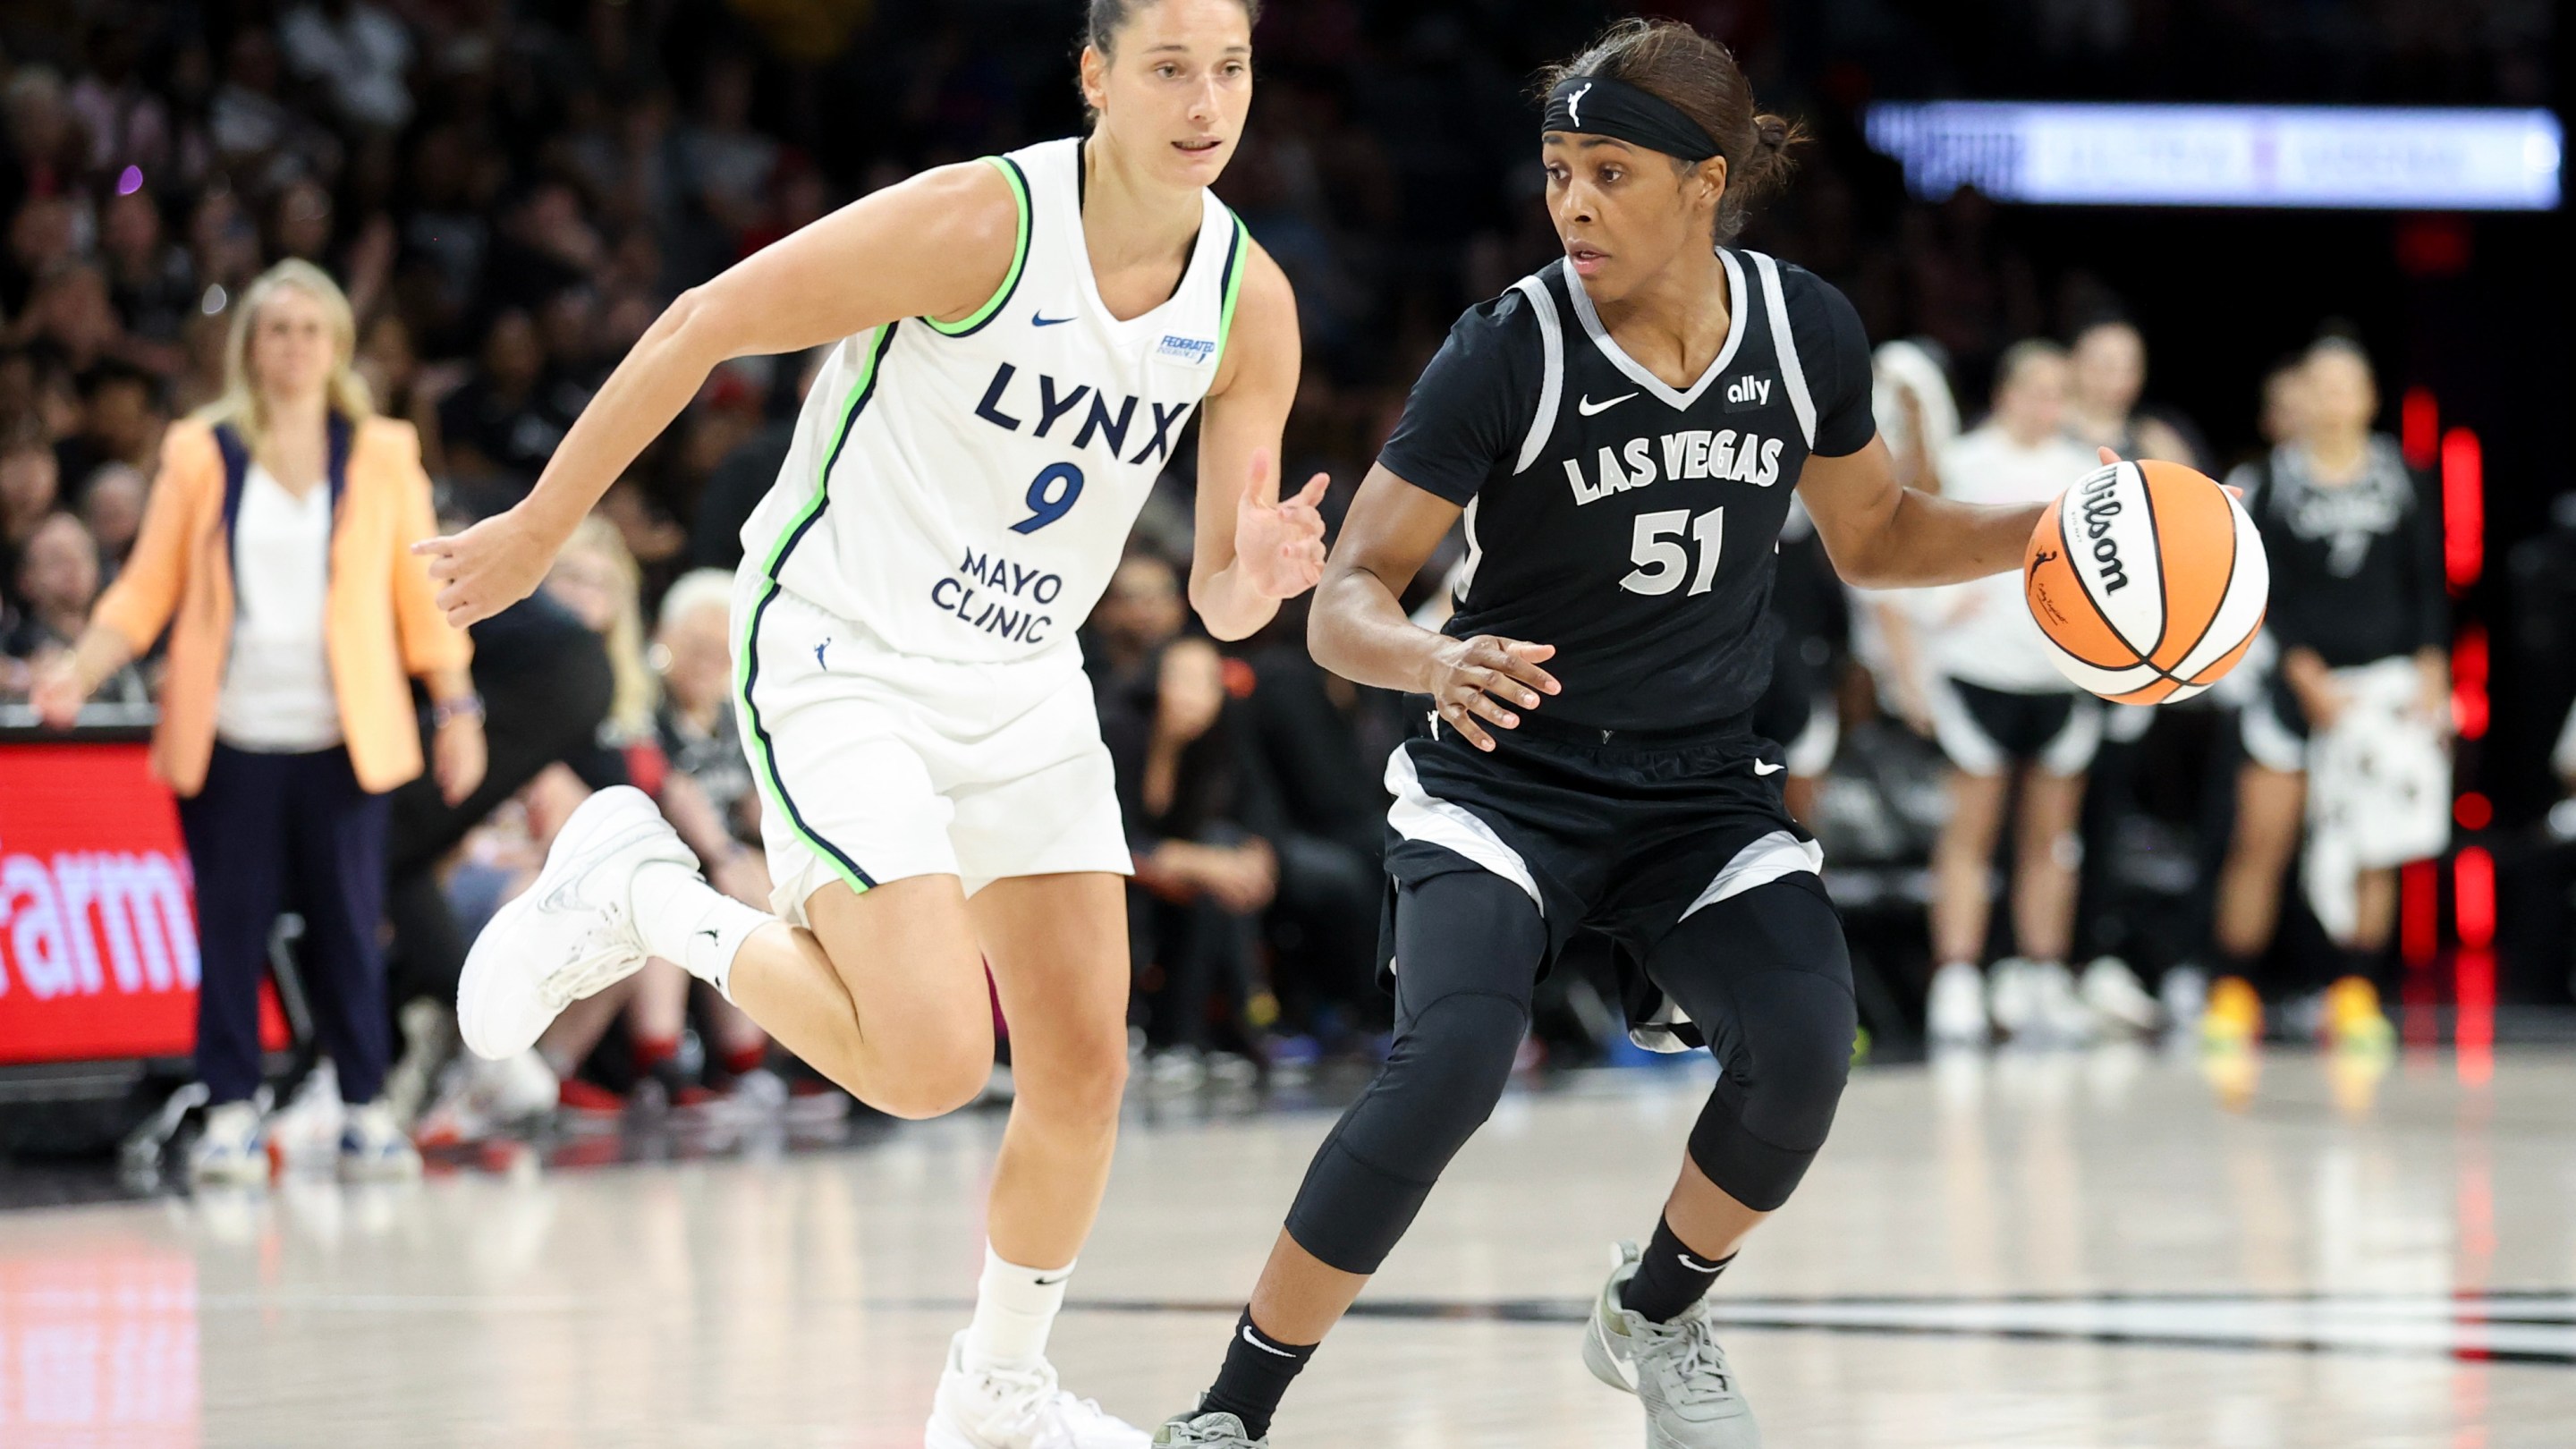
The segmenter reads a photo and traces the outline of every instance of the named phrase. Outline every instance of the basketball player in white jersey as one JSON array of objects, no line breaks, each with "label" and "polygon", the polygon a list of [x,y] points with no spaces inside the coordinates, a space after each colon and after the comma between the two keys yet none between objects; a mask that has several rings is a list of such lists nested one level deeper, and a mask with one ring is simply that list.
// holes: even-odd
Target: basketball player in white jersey
[{"label": "basketball player in white jersey", "polygon": [[496,916],[470,954],[458,1000],[465,1040],[486,1056],[525,1048],[563,1006],[662,956],[715,985],[790,1049],[876,1108],[907,1118],[944,1114],[979,1095],[994,1056],[987,963],[1011,1030],[1016,1096],[990,1190],[988,1258],[972,1325],[953,1342],[928,1432],[929,1449],[1087,1449],[1144,1443],[1141,1433],[1058,1389],[1043,1344],[1106,1184],[1124,1080],[1129,966],[1122,881],[1130,860],[1075,632],[1107,585],[1136,514],[1186,420],[1203,404],[1192,603],[1213,635],[1241,639],[1319,577],[1323,477],[1282,503],[1273,462],[1297,382],[1300,347],[1289,283],[1209,189],[1235,149],[1251,94],[1248,0],[1092,0],[1080,84],[1097,121],[1091,134],[932,171],[849,205],[681,296],[620,364],[519,507],[426,548],[450,619],[470,624],[527,595],[574,524],[725,358],[832,344],[777,485],[746,525],[733,619],[742,734],[763,794],[774,916],[723,898],[640,793],[603,791],[566,824],[536,885]]}]

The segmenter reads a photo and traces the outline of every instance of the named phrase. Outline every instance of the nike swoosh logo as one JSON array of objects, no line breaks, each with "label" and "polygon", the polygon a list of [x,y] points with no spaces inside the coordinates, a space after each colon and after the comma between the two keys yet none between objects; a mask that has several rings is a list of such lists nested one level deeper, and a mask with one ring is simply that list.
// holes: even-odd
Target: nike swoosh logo
[{"label": "nike swoosh logo", "polygon": [[1708,1264],[1700,1262],[1685,1252],[1676,1252],[1677,1259],[1685,1268],[1695,1272],[1708,1273],[1716,1273],[1722,1270],[1724,1264]]},{"label": "nike swoosh logo", "polygon": [[1054,1286],[1066,1282],[1070,1276],[1068,1272],[1054,1277],[1037,1277],[1032,1281],[1039,1286]]},{"label": "nike swoosh logo", "polygon": [[1581,415],[1588,417],[1596,415],[1638,395],[1633,391],[1598,403],[1593,402],[1587,395],[1578,401],[1578,410]]},{"label": "nike swoosh logo", "polygon": [[1070,316],[1054,318],[1048,318],[1040,314],[1033,314],[1033,325],[1041,327],[1060,325],[1074,321],[1074,317]]},{"label": "nike swoosh logo", "polygon": [[1765,776],[1781,772],[1785,769],[1785,764],[1765,762],[1756,760],[1752,765],[1756,775]]},{"label": "nike swoosh logo", "polygon": [[696,934],[712,940],[716,939],[720,939],[720,931],[713,929],[704,929],[697,932]]},{"label": "nike swoosh logo", "polygon": [[1243,1341],[1264,1352],[1278,1357],[1295,1358],[1295,1354],[1275,1348],[1263,1343],[1254,1335],[1248,1324],[1240,1330]]}]

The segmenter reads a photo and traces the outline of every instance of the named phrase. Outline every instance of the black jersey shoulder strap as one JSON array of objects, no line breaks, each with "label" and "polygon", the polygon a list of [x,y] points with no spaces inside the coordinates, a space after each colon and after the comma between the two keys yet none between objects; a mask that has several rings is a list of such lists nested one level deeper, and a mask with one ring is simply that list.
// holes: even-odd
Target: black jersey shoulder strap
[{"label": "black jersey shoulder strap", "polygon": [[1758,280],[1784,391],[1797,418],[1806,446],[1813,448],[1817,425],[1817,413],[1796,346],[1781,270],[1775,259],[1765,253],[1743,252]]},{"label": "black jersey shoulder strap", "polygon": [[1565,366],[1562,319],[1545,271],[1522,278],[1513,288],[1524,295],[1539,330],[1542,354],[1541,383],[1537,407],[1528,433],[1518,453],[1514,473],[1526,472],[1542,455],[1550,439],[1561,404]]}]

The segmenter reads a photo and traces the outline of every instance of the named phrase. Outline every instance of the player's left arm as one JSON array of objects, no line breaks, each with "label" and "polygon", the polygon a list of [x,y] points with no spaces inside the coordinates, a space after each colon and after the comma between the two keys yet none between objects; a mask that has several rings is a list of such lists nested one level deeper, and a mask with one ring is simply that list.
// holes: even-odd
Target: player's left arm
[{"label": "player's left arm", "polygon": [[1316,585],[1325,557],[1323,520],[1317,507],[1330,480],[1319,472],[1295,496],[1282,500],[1279,457],[1284,426],[1299,385],[1301,346],[1293,289],[1274,261],[1255,243],[1247,257],[1233,324],[1201,419],[1198,486],[1189,598],[1211,635],[1221,640],[1242,639],[1258,631],[1275,616],[1279,603]]}]

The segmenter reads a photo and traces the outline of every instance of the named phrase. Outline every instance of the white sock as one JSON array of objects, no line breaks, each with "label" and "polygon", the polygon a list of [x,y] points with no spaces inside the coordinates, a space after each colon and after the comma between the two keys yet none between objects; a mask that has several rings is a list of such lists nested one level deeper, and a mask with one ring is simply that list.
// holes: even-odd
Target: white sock
[{"label": "white sock", "polygon": [[716,891],[694,872],[675,864],[656,862],[641,869],[632,890],[639,930],[649,954],[681,964],[690,974],[713,985],[730,1001],[729,978],[734,957],[750,934],[775,918]]},{"label": "white sock", "polygon": [[1029,1269],[1005,1261],[988,1246],[986,1264],[979,1282],[976,1310],[966,1334],[964,1357],[969,1369],[1025,1369],[1042,1361],[1052,1323],[1061,1306],[1073,1264],[1053,1269]]}]

